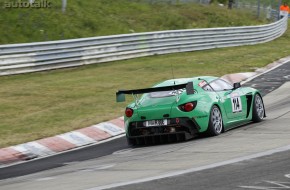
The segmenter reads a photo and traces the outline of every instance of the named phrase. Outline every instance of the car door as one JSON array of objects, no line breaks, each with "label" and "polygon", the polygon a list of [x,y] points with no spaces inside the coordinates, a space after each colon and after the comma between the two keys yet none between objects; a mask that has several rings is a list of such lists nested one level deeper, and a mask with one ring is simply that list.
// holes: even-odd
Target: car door
[{"label": "car door", "polygon": [[239,89],[232,90],[229,94],[227,98],[227,103],[229,100],[230,104],[229,102],[230,105],[226,105],[228,108],[228,112],[231,116],[231,118],[238,119],[243,119],[246,117],[247,109],[247,102],[245,94],[238,88]]},{"label": "car door", "polygon": [[215,91],[216,91],[219,96],[222,103],[225,111],[226,111],[227,118],[228,118],[232,120],[238,120],[243,118],[246,117],[247,104],[245,95],[239,88],[237,89],[233,89],[233,86],[227,82],[221,79],[213,80],[210,84]]}]

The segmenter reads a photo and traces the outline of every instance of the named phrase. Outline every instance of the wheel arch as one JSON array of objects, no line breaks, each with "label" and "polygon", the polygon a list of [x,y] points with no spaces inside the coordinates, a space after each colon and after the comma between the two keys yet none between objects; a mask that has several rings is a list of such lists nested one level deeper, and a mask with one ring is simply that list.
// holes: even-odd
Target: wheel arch
[{"label": "wheel arch", "polygon": [[[264,108],[264,117],[266,117],[266,111],[264,101],[262,96],[260,92],[258,91],[256,91],[254,95],[254,96],[258,94],[261,98]],[[254,97],[253,99],[253,103],[254,103]],[[253,106],[253,104],[251,105]]]},{"label": "wheel arch", "polygon": [[[225,127],[224,116],[226,116],[225,111],[226,110],[224,110],[222,105],[218,105],[220,104],[218,102],[214,102],[211,107],[210,109],[210,113],[211,113],[212,107],[215,106],[219,109],[221,114],[222,120],[222,133],[225,132]],[[210,117],[209,118],[210,120]]]},{"label": "wheel arch", "polygon": [[[205,132],[206,135],[209,136],[217,136],[224,132],[223,116],[222,115],[220,106],[216,103],[213,103],[210,110],[210,114],[208,124],[207,130]],[[216,122],[212,122],[214,121],[212,120],[211,119],[213,115],[211,114],[214,113],[213,109],[217,110],[218,109],[220,115],[221,123],[223,125],[220,125],[216,126]],[[213,120],[217,121],[216,119],[218,118],[216,118]],[[219,127],[219,129],[216,128]]]}]

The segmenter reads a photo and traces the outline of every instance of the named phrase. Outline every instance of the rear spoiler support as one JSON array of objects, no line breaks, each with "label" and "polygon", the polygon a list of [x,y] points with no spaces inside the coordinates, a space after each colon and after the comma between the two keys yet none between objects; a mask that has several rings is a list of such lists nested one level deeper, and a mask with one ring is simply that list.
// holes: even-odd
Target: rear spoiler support
[{"label": "rear spoiler support", "polygon": [[141,94],[155,92],[166,91],[177,90],[185,88],[186,90],[187,95],[189,95],[194,94],[193,83],[194,82],[188,82],[188,83],[176,85],[168,86],[159,87],[151,88],[140,89],[130,90],[120,90],[117,92],[116,93],[116,101],[119,102],[124,102],[125,100],[125,94],[130,94],[134,95],[137,94]]}]

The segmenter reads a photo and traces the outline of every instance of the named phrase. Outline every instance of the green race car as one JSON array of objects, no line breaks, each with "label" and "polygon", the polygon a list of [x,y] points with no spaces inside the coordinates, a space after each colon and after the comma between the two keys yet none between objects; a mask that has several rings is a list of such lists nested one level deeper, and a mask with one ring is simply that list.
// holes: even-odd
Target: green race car
[{"label": "green race car", "polygon": [[[204,77],[184,78],[167,80],[156,85],[151,88],[131,90],[119,90],[116,94],[117,98],[117,102],[125,101],[125,94],[131,94],[135,98],[135,102],[129,104],[125,110],[124,120],[127,140],[130,145],[155,144],[188,140],[201,133],[205,133],[210,136],[216,136],[227,130],[249,122],[261,122],[266,115],[263,100],[258,90],[248,87],[241,87],[240,83],[231,84],[220,78],[208,76],[202,76]],[[139,99],[138,94],[143,94]]]}]

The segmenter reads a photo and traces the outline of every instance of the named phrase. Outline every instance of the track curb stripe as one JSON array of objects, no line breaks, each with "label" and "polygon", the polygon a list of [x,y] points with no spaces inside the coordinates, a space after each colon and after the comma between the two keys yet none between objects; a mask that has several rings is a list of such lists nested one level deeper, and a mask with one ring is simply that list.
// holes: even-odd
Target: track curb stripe
[{"label": "track curb stripe", "polygon": [[247,79],[256,75],[258,73],[254,72],[249,72],[245,73],[240,73],[228,74],[221,77],[222,78],[233,84],[233,83],[243,81]]},{"label": "track curb stripe", "polygon": [[7,147],[9,148],[4,148],[0,149],[0,163],[4,164],[8,164],[19,161],[20,160],[25,160],[26,156],[22,154],[22,153],[18,151],[13,149],[12,147]]},{"label": "track curb stripe", "polygon": [[56,152],[60,152],[74,148],[75,148],[75,145],[57,136],[53,136],[55,137],[51,137],[43,139],[37,141],[38,143],[44,145],[42,146],[49,147],[52,151]]},{"label": "track curb stripe", "polygon": [[38,158],[44,157],[56,154],[65,151],[94,143],[97,143],[102,141],[125,133],[124,126],[124,121],[123,117],[122,117],[106,122],[101,123],[92,126],[62,134],[38,140],[9,147],[0,149],[0,168],[15,163],[33,159]]},{"label": "track curb stripe", "polygon": [[89,127],[77,130],[79,132],[95,140],[95,141],[99,141],[107,139],[111,137],[111,135],[104,131],[100,129],[94,127],[94,126],[90,126],[92,127]]},{"label": "track curb stripe", "polygon": [[83,146],[89,144],[96,142],[95,140],[77,131],[74,131],[70,132],[63,134],[57,136],[59,137],[66,141],[70,142],[70,143],[75,145],[75,147]]}]

